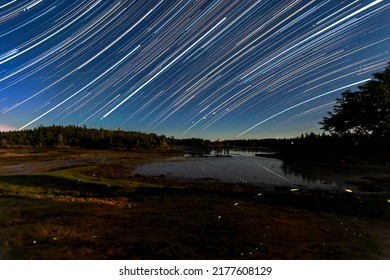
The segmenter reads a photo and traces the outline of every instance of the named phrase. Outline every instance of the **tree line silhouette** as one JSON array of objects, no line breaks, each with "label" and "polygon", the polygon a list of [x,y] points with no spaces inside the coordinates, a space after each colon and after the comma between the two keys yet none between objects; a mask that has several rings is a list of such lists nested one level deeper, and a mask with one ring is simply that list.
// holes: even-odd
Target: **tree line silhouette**
[{"label": "tree line silhouette", "polygon": [[148,133],[118,130],[96,129],[71,125],[67,126],[54,125],[50,126],[42,126],[32,129],[17,131],[0,132],[1,147],[12,146],[54,147],[66,146],[86,148],[109,149],[153,148],[164,148],[169,147],[170,139],[163,135],[157,135],[153,133]]},{"label": "tree line silhouette", "polygon": [[55,125],[19,131],[0,132],[0,144],[2,148],[12,146],[52,147],[65,146],[88,148],[115,149],[128,149],[139,148],[143,149],[160,148],[166,149],[171,146],[178,145],[205,148],[222,148],[243,147],[252,148],[267,147],[276,152],[273,156],[290,159],[299,160],[334,161],[363,161],[390,164],[390,61],[383,72],[374,73],[372,79],[361,86],[355,92],[348,90],[343,92],[337,100],[332,112],[320,122],[324,131],[322,134],[307,133],[299,137],[279,139],[241,139],[217,141],[212,141],[199,138],[182,139],[149,133],[119,130],[96,129],[72,125],[66,126]]}]

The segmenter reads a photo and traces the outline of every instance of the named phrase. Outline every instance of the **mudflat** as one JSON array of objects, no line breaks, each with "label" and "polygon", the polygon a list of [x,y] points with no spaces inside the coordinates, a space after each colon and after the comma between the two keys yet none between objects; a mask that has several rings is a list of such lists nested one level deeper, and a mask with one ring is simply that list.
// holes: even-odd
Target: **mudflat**
[{"label": "mudflat", "polygon": [[352,192],[337,193],[322,191],[297,191],[282,187],[270,190],[264,187],[224,183],[208,178],[193,180],[176,179],[164,176],[146,177],[134,173],[135,167],[141,164],[163,161],[181,156],[181,152],[166,150],[134,150],[130,151],[108,150],[90,150],[64,147],[60,148],[9,148],[0,150],[0,259],[263,259],[390,259],[390,198],[378,194],[358,195]]}]

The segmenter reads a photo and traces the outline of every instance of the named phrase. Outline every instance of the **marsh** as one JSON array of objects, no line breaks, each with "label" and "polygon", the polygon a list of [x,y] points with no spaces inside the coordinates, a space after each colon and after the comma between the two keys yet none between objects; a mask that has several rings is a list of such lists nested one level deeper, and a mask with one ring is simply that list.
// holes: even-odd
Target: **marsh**
[{"label": "marsh", "polygon": [[[388,177],[378,177],[362,185],[371,190],[376,186],[376,192],[358,192],[359,188],[348,193],[337,185],[332,189],[312,187],[310,179],[301,175],[302,165],[292,167],[273,159],[263,159],[250,154],[209,155],[192,158],[181,152],[156,150],[100,150],[53,148],[17,148],[0,150],[0,259],[390,259],[390,205],[387,190],[378,189],[378,186],[386,187]],[[180,177],[175,172],[189,168],[199,177]],[[139,174],[141,168],[158,168],[157,176]],[[295,179],[301,176],[302,180],[298,186]],[[233,182],[225,182],[217,177],[228,179]]]}]

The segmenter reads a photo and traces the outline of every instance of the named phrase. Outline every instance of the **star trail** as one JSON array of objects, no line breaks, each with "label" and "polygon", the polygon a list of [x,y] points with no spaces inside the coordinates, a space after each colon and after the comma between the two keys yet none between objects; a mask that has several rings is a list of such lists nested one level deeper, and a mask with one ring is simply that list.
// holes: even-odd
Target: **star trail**
[{"label": "star trail", "polygon": [[319,121],[332,109],[335,100],[343,90],[355,88],[369,79],[374,72],[382,71],[390,59],[390,4],[388,0],[366,1],[306,1],[302,0],[286,1],[232,1],[226,0],[200,1],[104,1],[100,0],[60,1],[35,0],[31,1],[0,1],[0,130],[32,128],[41,125],[84,125],[91,127],[151,132],[179,138],[192,137],[215,139],[283,137],[297,136],[302,133],[320,131]]}]

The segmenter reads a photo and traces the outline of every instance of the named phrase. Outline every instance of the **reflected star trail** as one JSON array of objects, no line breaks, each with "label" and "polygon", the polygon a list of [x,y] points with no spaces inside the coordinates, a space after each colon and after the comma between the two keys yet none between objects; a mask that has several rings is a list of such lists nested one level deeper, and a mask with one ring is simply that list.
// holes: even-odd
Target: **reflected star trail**
[{"label": "reflected star trail", "polygon": [[96,0],[74,1],[8,1],[0,2],[0,130],[33,128],[39,125],[78,125],[149,132],[178,137],[199,137],[213,139],[284,137],[296,136],[302,133],[320,131],[319,122],[334,105],[334,101],[344,89],[353,89],[370,78],[373,72],[382,71],[390,59],[390,2],[385,0],[369,1],[306,1],[302,0],[288,1],[194,1],[106,1]]}]

